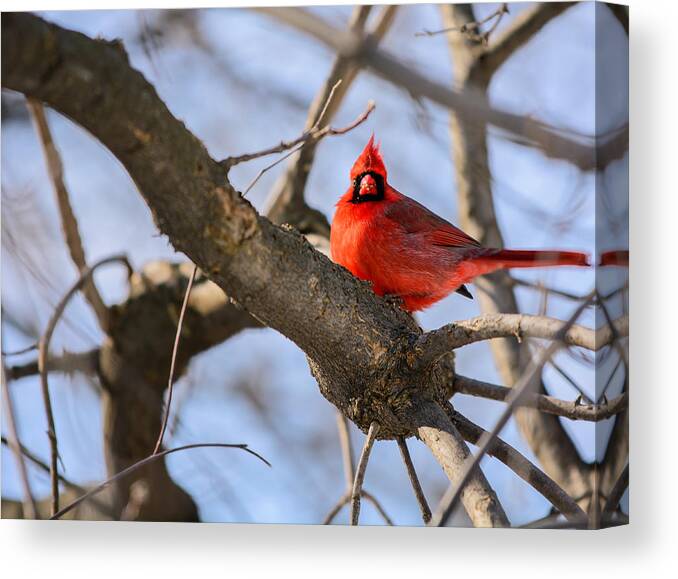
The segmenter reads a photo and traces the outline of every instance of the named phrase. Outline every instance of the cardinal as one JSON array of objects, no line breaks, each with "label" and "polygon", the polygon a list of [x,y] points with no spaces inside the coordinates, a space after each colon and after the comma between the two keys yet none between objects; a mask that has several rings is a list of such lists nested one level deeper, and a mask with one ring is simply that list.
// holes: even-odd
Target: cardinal
[{"label": "cardinal", "polygon": [[473,299],[465,285],[478,276],[502,269],[554,266],[588,266],[587,255],[579,252],[555,250],[543,251],[487,248],[455,226],[412,199],[401,193],[389,184],[385,165],[373,135],[351,169],[350,174],[351,184],[336,206],[336,212],[331,226],[330,249],[333,261],[343,266],[360,279],[369,281],[376,295],[397,297],[406,311],[413,312],[424,309],[454,292]]}]

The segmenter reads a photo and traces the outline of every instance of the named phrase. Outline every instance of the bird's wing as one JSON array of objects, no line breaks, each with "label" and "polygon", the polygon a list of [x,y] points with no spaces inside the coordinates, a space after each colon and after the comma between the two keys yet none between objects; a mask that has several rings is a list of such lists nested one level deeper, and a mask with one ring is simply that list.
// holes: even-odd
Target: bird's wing
[{"label": "bird's wing", "polygon": [[416,201],[399,193],[400,198],[397,202],[389,204],[385,212],[387,217],[400,225],[407,233],[412,234],[424,235],[431,244],[446,247],[479,247],[480,243],[449,222],[434,213]]}]

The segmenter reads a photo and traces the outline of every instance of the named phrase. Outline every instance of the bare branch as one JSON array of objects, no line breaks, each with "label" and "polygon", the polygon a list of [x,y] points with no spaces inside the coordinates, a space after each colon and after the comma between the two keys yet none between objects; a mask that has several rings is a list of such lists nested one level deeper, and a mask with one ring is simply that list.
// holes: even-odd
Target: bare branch
[{"label": "bare branch", "polygon": [[[570,521],[579,522],[587,520],[586,514],[570,496],[550,478],[515,449],[500,438],[496,437],[487,451],[488,455],[492,456],[498,459],[541,494]],[[450,416],[460,433],[467,442],[477,445],[483,436],[486,435],[486,431],[454,410],[450,407]]]},{"label": "bare branch", "polygon": [[[276,183],[266,203],[265,213],[275,223],[291,223],[303,233],[313,233],[329,236],[329,225],[324,215],[308,207],[304,199],[304,190],[315,156],[317,142],[308,140],[293,159],[285,173]],[[337,112],[345,96],[360,70],[358,63],[352,58],[338,55],[334,61],[327,79],[318,92],[309,110],[305,127],[321,126],[330,122]],[[393,5],[383,7],[372,30],[363,42],[379,43],[391,25],[398,7]],[[364,13],[372,7],[357,6],[353,11],[349,25],[349,31],[362,35],[366,17]],[[334,91],[333,99],[327,98]],[[341,83],[337,88],[336,84],[340,79]]]},{"label": "bare branch", "polygon": [[115,256],[100,260],[91,267],[84,268],[79,277],[56,306],[45,331],[39,342],[39,349],[38,366],[40,377],[41,389],[48,425],[48,437],[50,442],[51,460],[50,467],[52,502],[52,515],[59,510],[58,503],[59,499],[58,476],[58,446],[48,382],[48,355],[50,342],[56,326],[71,298],[90,280],[92,275],[97,268],[112,263],[124,263],[131,274],[131,269],[126,256]]},{"label": "bare branch", "polygon": [[[465,35],[471,40],[487,44],[491,35],[500,23],[504,15],[509,12],[508,3],[502,3],[499,8],[480,21],[474,21],[462,24],[461,26],[454,26],[434,31],[430,31],[425,29],[421,32],[415,33],[415,37],[420,37],[425,36],[429,37],[450,32],[458,32]],[[484,32],[480,32],[481,26],[494,19],[496,19],[490,28]]]},{"label": "bare branch", "polygon": [[[459,485],[466,462],[471,455],[470,451],[463,438],[443,408],[437,404],[422,401],[414,417],[418,426],[417,434],[429,448],[449,479],[453,488]],[[463,488],[461,499],[465,509],[475,527],[509,527],[510,523],[495,493],[479,468],[473,474],[469,482]],[[436,519],[435,514],[428,526],[434,525]]]},{"label": "bare branch", "polygon": [[234,448],[242,450],[256,457],[270,467],[270,463],[256,452],[248,448],[247,444],[203,443],[186,445],[162,451],[156,454],[152,454],[146,458],[134,464],[98,485],[80,497],[51,516],[50,520],[58,519],[81,503],[98,493],[114,482],[151,463],[170,454],[181,451],[197,448]]},{"label": "bare branch", "polygon": [[[242,196],[245,196],[265,173],[295,153],[300,151],[308,141],[318,142],[327,136],[342,135],[352,130],[364,122],[374,109],[376,105],[373,101],[369,101],[364,112],[351,123],[343,128],[334,128],[329,125],[321,129],[316,128],[304,134],[294,141],[281,143],[277,146],[259,153],[255,153],[250,155],[244,155],[238,159],[248,160],[286,150],[293,147],[297,147],[261,170],[250,183],[244,191]],[[228,161],[224,161],[229,167],[236,163]]]},{"label": "bare branch", "polygon": [[[29,98],[27,104],[34,120],[46,160],[49,175],[56,195],[61,221],[66,243],[73,261],[79,271],[84,270],[87,266],[86,258],[80,235],[77,221],[70,202],[69,194],[64,181],[64,173],[62,160],[58,150],[53,140],[43,106],[39,101]],[[109,311],[97,289],[93,280],[89,279],[82,289],[85,298],[91,306],[102,330],[107,333],[109,329]]]},{"label": "bare branch", "polygon": [[[527,393],[516,405],[525,406],[535,408],[543,412],[575,420],[580,420],[596,422],[610,418],[628,408],[628,395],[625,393],[603,404],[581,404],[576,401],[570,402],[542,394],[534,393]],[[505,402],[510,396],[512,389],[480,381],[457,374],[454,379],[454,392]]]},{"label": "bare branch", "polygon": [[[74,353],[65,351],[59,356],[49,358],[47,362],[47,372],[58,372],[66,374],[73,374],[77,372],[90,375],[95,373],[99,348],[88,351]],[[38,361],[37,360],[22,364],[6,367],[7,375],[9,380],[15,380],[39,374]]]},{"label": "bare branch", "polygon": [[427,524],[431,519],[431,511],[420,483],[407,446],[406,440],[399,436],[396,440],[398,445],[411,483],[421,511],[424,523]]},{"label": "bare branch", "polygon": [[618,507],[620,501],[629,485],[629,464],[627,463],[609,494],[602,513],[603,519],[610,518]]},{"label": "bare branch", "polygon": [[168,382],[168,392],[167,401],[162,421],[160,432],[154,449],[152,454],[158,454],[161,448],[169,417],[171,406],[176,358],[183,325],[184,318],[188,304],[191,292],[197,271],[197,266],[194,265],[191,275],[188,282],[178,321],[172,354]]},{"label": "bare branch", "polygon": [[482,74],[489,78],[519,49],[532,39],[547,24],[576,3],[572,2],[538,2],[533,7],[522,12],[515,17],[502,35],[483,52],[479,56],[480,68],[482,68]]},{"label": "bare branch", "polygon": [[18,434],[12,397],[8,387],[4,363],[0,366],[0,379],[2,391],[3,402],[7,419],[7,423],[9,435],[9,442],[7,443],[14,455],[19,475],[19,479],[23,494],[23,511],[25,518],[32,519],[36,519],[38,511],[31,488]]},{"label": "bare branch", "polygon": [[[344,506],[350,503],[352,498],[354,483],[354,476],[353,455],[348,422],[346,418],[339,410],[337,413],[337,423],[342,454],[342,458],[347,490],[341,497],[325,518],[322,524],[326,525],[331,523]],[[383,508],[379,501],[369,492],[361,488],[360,492],[360,496],[365,498],[371,502],[382,517],[388,526],[394,524]]]},{"label": "bare branch", "polygon": [[372,422],[369,429],[359,460],[355,475],[351,497],[351,526],[358,526],[360,509],[360,500],[362,493],[362,487],[371,450],[379,430],[379,424]]},{"label": "bare branch", "polygon": [[[298,8],[256,8],[267,14],[318,39],[342,55],[356,59],[380,76],[404,88],[413,95],[427,98],[462,115],[470,121],[491,124],[515,136],[521,137],[524,143],[538,148],[548,157],[568,160],[585,171],[600,170],[601,162],[596,156],[597,148],[607,146],[607,141],[603,139],[595,140],[591,137],[584,139],[569,135],[566,130],[558,129],[540,121],[491,107],[484,95],[470,88],[460,91],[451,90],[423,76],[386,53],[372,46],[364,47],[356,34],[337,30],[318,17]],[[617,157],[613,154],[609,160]]]},{"label": "bare branch", "polygon": [[[515,337],[519,342],[524,338],[537,338],[551,340],[562,339],[565,345],[577,346],[596,351],[609,343],[611,335],[604,330],[595,331],[578,325],[568,324],[560,320],[543,316],[536,316],[525,314],[485,314],[471,319],[452,323],[425,334],[420,339],[418,345],[424,353],[423,360],[432,361],[454,349],[477,342],[497,338]],[[567,331],[563,333],[563,327],[567,327]]]}]

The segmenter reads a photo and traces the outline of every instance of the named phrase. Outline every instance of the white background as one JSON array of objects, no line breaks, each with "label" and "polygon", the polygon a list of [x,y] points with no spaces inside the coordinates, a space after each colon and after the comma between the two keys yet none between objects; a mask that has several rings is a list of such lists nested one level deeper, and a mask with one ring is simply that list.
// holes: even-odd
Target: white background
[{"label": "white background", "polygon": [[[435,572],[453,575],[542,577],[635,576],[639,574],[662,577],[675,574],[678,565],[676,527],[678,522],[675,431],[678,385],[674,369],[675,357],[677,216],[674,168],[678,163],[675,144],[678,95],[676,91],[678,4],[670,0],[631,0],[631,161],[632,327],[632,457],[631,526],[598,532],[388,528],[358,528],[206,524],[175,524],[0,521],[0,573],[4,576],[44,574],[53,577],[120,577],[121,573],[134,577],[147,570],[157,575],[184,577],[216,573],[233,577],[290,574],[301,576],[348,577],[355,575],[425,576]],[[2,10],[93,8],[92,4],[62,0],[33,2],[3,1]],[[188,7],[188,2],[119,0],[97,8]],[[195,6],[224,6],[229,3],[202,1]]]}]

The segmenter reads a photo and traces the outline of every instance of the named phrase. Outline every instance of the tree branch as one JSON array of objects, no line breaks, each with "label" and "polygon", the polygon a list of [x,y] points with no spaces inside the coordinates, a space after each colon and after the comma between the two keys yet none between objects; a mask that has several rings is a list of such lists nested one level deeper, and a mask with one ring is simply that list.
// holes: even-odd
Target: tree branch
[{"label": "tree branch", "polygon": [[270,467],[270,463],[260,455],[251,449],[245,444],[205,443],[198,444],[190,444],[162,451],[156,454],[151,454],[146,458],[134,464],[101,483],[51,516],[50,520],[58,519],[86,500],[100,492],[116,481],[127,476],[133,472],[155,461],[173,453],[196,448],[232,448],[242,450],[256,457]]},{"label": "tree branch", "polygon": [[351,497],[351,517],[350,519],[352,527],[358,525],[360,509],[360,500],[362,492],[362,488],[367,466],[369,459],[371,450],[379,430],[379,423],[373,422],[370,426],[359,460],[354,479]]},{"label": "tree branch", "polygon": [[[518,406],[532,407],[547,413],[575,420],[581,420],[595,422],[605,420],[620,413],[628,408],[628,395],[625,393],[603,404],[582,404],[558,399],[547,395],[535,393],[529,393],[519,401]],[[454,392],[505,402],[510,396],[512,389],[472,379],[464,376],[456,375],[454,379]]]},{"label": "tree branch", "polygon": [[399,436],[396,440],[411,483],[421,511],[424,523],[427,524],[431,519],[431,511],[420,483],[407,446],[406,440]]},{"label": "tree branch", "polygon": [[4,363],[0,364],[0,378],[3,402],[9,434],[9,440],[7,444],[14,455],[19,475],[19,479],[23,494],[23,509],[24,517],[30,519],[36,519],[38,511],[31,488],[18,434],[15,417],[14,408],[11,392],[9,391]]},{"label": "tree branch", "polygon": [[[418,435],[431,450],[434,456],[445,472],[453,488],[458,487],[463,476],[464,465],[471,454],[463,438],[442,408],[436,404],[422,403],[416,415],[419,421]],[[461,492],[461,500],[472,522],[475,527],[509,527],[510,523],[495,493],[491,488],[483,473],[479,469],[474,472]],[[429,525],[437,526],[441,519],[434,516]]]},{"label": "tree branch", "polygon": [[[607,146],[607,140],[590,138],[585,141],[565,135],[564,131],[534,119],[514,114],[491,107],[483,95],[472,89],[457,91],[451,90],[425,77],[374,46],[363,46],[359,37],[349,32],[338,31],[318,17],[298,8],[258,8],[256,9],[316,38],[344,56],[356,59],[379,76],[404,88],[413,95],[427,98],[463,116],[470,121],[478,123],[489,123],[521,139],[524,144],[537,147],[548,157],[567,160],[585,171],[601,170],[601,162],[596,157],[597,148]],[[613,152],[620,153],[616,147]]]},{"label": "tree branch", "polygon": [[[90,375],[96,372],[97,361],[99,354],[99,349],[97,348],[89,351],[73,353],[65,351],[59,356],[53,356],[48,358],[46,365],[47,372],[57,372],[67,374],[73,374],[77,372]],[[26,363],[7,367],[6,369],[9,380],[17,380],[26,377],[37,375],[39,372],[37,360]]]},{"label": "tree branch", "polygon": [[[296,153],[287,170],[276,183],[266,203],[265,213],[273,223],[290,223],[303,233],[313,233],[329,237],[329,225],[324,215],[308,206],[303,198],[307,181],[315,156],[317,142],[309,141]],[[306,122],[306,129],[330,123],[339,109],[344,98],[360,70],[359,64],[349,57],[338,55],[333,62],[329,75],[317,94],[309,110]],[[396,14],[397,6],[392,5],[383,7],[374,26],[364,42],[379,43],[390,27]],[[372,6],[357,6],[353,11],[349,25],[349,30],[357,34],[362,34],[367,16]],[[334,90],[333,98],[329,98]]]},{"label": "tree branch", "polygon": [[[413,346],[422,332],[411,317],[385,300],[378,298],[371,289],[309,246],[304,238],[290,229],[274,227],[231,187],[224,169],[209,156],[203,145],[174,118],[142,75],[130,68],[120,44],[92,40],[79,33],[64,30],[29,14],[9,13],[2,14],[2,79],[5,86],[43,100],[90,131],[115,154],[132,176],[162,232],[218,285],[261,322],[281,332],[304,350],[322,394],[364,431],[376,420],[380,425],[379,438],[407,437],[416,431],[426,440],[452,480],[458,475],[449,458],[465,458],[468,448],[436,402],[416,403],[415,398],[426,394],[440,403],[451,371],[450,360],[439,360],[435,373],[412,362]],[[475,523],[483,525],[509,524],[488,483],[478,472],[465,494],[465,504]],[[124,422],[119,413],[114,419]]]},{"label": "tree branch", "polygon": [[[610,343],[612,333],[605,331],[597,332],[579,325],[568,325],[563,321],[553,318],[523,314],[485,314],[471,319],[452,323],[424,335],[419,341],[419,346],[424,352],[423,359],[432,361],[454,349],[480,341],[501,338],[515,337],[519,342],[524,338],[537,338],[550,340],[561,339],[567,346],[577,346],[596,351]],[[563,335],[562,330],[566,325],[569,329]]]},{"label": "tree branch", "polygon": [[[64,181],[64,172],[61,157],[52,137],[43,106],[39,101],[28,98],[28,107],[33,117],[46,160],[49,175],[55,192],[65,239],[71,257],[79,272],[88,267],[77,221],[70,202],[69,194]],[[93,279],[89,279],[82,289],[85,298],[92,308],[103,332],[107,333],[109,329],[109,311],[97,289]]]},{"label": "tree branch", "polygon": [[[570,496],[549,477],[534,465],[515,449],[497,436],[487,450],[487,454],[498,459],[541,494],[571,522],[581,522],[587,519],[586,514]],[[487,434],[485,430],[460,414],[452,410],[450,406],[452,420],[466,441],[477,445],[483,436]]]},{"label": "tree branch", "polygon": [[47,432],[50,444],[51,457],[50,468],[52,500],[52,515],[59,510],[58,462],[58,445],[48,382],[47,363],[50,343],[54,331],[59,320],[70,300],[91,278],[96,268],[112,263],[119,262],[125,264],[130,269],[126,256],[115,256],[100,260],[91,267],[84,268],[79,277],[58,303],[39,342],[38,366],[40,377],[41,389],[48,427]]},{"label": "tree branch", "polygon": [[538,2],[531,8],[525,10],[516,16],[502,34],[486,49],[479,53],[478,59],[479,63],[478,68],[479,73],[490,78],[514,53],[528,42],[552,20],[560,15],[576,3],[572,2]]}]

